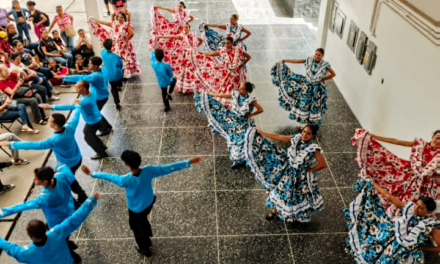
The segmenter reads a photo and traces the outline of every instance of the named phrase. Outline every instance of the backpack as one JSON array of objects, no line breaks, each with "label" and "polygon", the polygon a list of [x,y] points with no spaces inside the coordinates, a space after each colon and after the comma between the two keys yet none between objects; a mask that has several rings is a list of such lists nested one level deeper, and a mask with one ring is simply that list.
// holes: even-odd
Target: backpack
[{"label": "backpack", "polygon": [[40,15],[43,14],[47,18],[46,22],[43,23],[44,26],[49,27],[50,25],[50,17],[45,13],[39,10],[36,10],[35,15],[36,16],[38,16],[38,21],[40,21],[41,20]]}]

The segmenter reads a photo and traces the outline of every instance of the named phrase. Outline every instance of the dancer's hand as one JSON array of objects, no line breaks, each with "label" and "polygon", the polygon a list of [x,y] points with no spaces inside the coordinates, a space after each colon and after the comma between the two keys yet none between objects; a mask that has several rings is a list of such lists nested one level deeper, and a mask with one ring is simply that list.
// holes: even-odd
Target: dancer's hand
[{"label": "dancer's hand", "polygon": [[51,109],[51,106],[48,104],[39,104],[38,106],[43,109]]},{"label": "dancer's hand", "polygon": [[74,104],[80,104],[81,100],[80,102],[80,99],[75,99],[74,102]]},{"label": "dancer's hand", "polygon": [[100,194],[98,193],[96,193],[91,196],[93,197],[97,200],[101,199],[100,198]]},{"label": "dancer's hand", "polygon": [[90,169],[86,166],[84,164],[83,166],[82,164],[81,169],[86,175],[90,175],[91,173]]},{"label": "dancer's hand", "polygon": [[0,141],[0,146],[6,146],[4,147],[9,146],[9,141],[2,141],[1,143]]},{"label": "dancer's hand", "polygon": [[202,158],[200,157],[194,157],[189,159],[191,164],[195,164],[201,162],[202,160]]}]

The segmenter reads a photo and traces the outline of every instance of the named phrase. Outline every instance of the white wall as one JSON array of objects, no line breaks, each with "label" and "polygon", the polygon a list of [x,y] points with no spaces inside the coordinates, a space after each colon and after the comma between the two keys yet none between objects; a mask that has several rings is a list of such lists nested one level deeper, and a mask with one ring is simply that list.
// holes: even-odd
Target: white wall
[{"label": "white wall", "polygon": [[[364,1],[338,0],[339,7],[347,17],[344,33],[342,41],[336,34],[329,32],[327,36],[326,49],[326,60],[330,62],[337,75],[335,81],[362,126],[373,133],[384,136],[394,137],[404,140],[411,140],[415,137],[430,139],[431,132],[440,128],[440,47],[436,46],[387,6],[382,5],[376,31],[376,37],[372,38],[369,30],[374,1]],[[378,57],[375,68],[371,76],[367,74],[361,65],[356,60],[353,52],[345,45],[351,19],[355,22],[358,26],[378,47],[377,53]],[[403,157],[408,157],[409,150],[404,148],[390,146],[391,150]],[[380,83],[384,78],[384,84]]]}]

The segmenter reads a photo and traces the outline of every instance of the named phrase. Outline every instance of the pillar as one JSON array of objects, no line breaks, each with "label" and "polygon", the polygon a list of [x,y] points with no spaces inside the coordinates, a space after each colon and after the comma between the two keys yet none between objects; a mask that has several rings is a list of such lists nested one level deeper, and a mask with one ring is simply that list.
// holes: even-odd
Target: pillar
[{"label": "pillar", "polygon": [[[103,15],[104,5],[103,0],[84,0],[87,18],[87,19],[91,16],[92,16],[97,19],[102,20],[103,20]],[[98,38],[96,37],[91,33],[90,33],[91,39],[92,44],[95,55],[99,56],[101,53],[102,49],[102,45]],[[90,29],[89,28],[89,32],[92,32]]]},{"label": "pillar", "polygon": [[325,49],[328,31],[329,24],[332,8],[332,7],[334,0],[321,0],[320,13],[319,12],[318,27],[317,38],[316,43],[317,47],[321,47]]}]

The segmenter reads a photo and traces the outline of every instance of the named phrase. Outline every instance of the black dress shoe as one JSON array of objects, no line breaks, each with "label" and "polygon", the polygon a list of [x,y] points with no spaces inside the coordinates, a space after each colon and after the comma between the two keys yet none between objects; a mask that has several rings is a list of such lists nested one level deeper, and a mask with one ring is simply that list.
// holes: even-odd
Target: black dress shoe
[{"label": "black dress shoe", "polygon": [[9,184],[11,185],[3,185],[3,187],[0,191],[0,194],[4,193],[11,190],[15,188],[15,185],[13,184]]},{"label": "black dress shoe", "polygon": [[138,252],[147,257],[151,257],[152,255],[152,253],[150,249],[149,248],[145,249],[141,249],[137,247],[135,247]]},{"label": "black dress shoe", "polygon": [[105,131],[99,132],[98,131],[97,136],[104,136],[110,134],[112,131],[112,129],[108,129]]},{"label": "black dress shoe", "polygon": [[171,95],[168,95],[165,97],[169,100],[173,100]]},{"label": "black dress shoe", "polygon": [[164,111],[165,112],[171,111],[170,110],[169,106],[168,108],[165,108]]},{"label": "black dress shoe", "polygon": [[108,154],[105,152],[97,154],[94,156],[90,158],[93,160],[97,160],[108,157]]},{"label": "black dress shoe", "polygon": [[121,110],[121,106],[122,105],[118,104],[117,103],[116,108],[118,111]]},{"label": "black dress shoe", "polygon": [[5,168],[7,168],[13,165],[13,162],[11,161],[7,161],[9,162],[0,162],[0,171],[1,171]]}]

